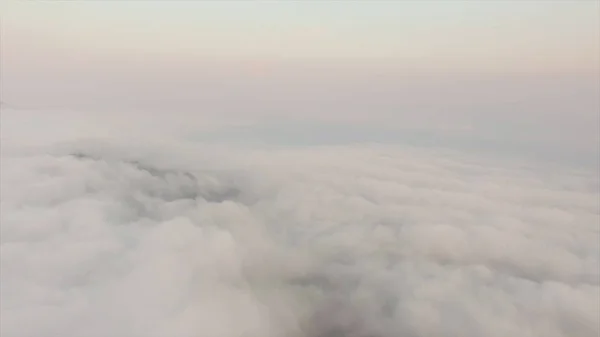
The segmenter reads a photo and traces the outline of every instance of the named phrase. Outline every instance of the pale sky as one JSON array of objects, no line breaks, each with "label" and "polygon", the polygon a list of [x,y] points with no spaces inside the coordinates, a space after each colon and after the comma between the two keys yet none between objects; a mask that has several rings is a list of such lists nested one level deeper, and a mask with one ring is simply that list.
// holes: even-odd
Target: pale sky
[{"label": "pale sky", "polygon": [[141,53],[164,54],[167,61],[194,62],[195,58],[232,59],[238,61],[260,60],[267,62],[282,60],[334,60],[338,62],[383,62],[389,66],[406,68],[501,71],[587,71],[599,69],[600,35],[598,28],[600,5],[595,0],[565,1],[492,1],[202,1],[37,1],[33,2],[9,0],[2,5],[2,22],[3,36],[10,49],[22,47],[20,39],[37,39],[26,43],[53,44],[64,52],[88,52],[97,56],[109,54],[134,57]]},{"label": "pale sky", "polygon": [[26,1],[8,0],[1,3],[2,100],[15,105],[99,108],[108,111],[194,112],[194,116],[224,116],[239,123],[269,123],[268,129],[280,123],[349,123],[406,130],[425,130],[437,134],[467,134],[515,143],[525,142],[542,143],[549,148],[565,147],[597,152],[600,92],[600,2],[595,0],[475,1],[127,1]]}]

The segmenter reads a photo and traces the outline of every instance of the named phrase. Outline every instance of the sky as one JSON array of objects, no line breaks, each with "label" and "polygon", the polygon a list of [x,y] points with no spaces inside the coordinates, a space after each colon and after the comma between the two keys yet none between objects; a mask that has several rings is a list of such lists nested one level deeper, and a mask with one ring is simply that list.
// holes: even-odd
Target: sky
[{"label": "sky", "polygon": [[[28,2],[9,0],[1,4],[2,99],[7,104],[31,108],[72,108],[104,115],[129,114],[130,121],[143,119],[135,114],[153,114],[155,120],[172,124],[179,118],[190,137],[301,144],[310,139],[328,143],[354,141],[436,143],[489,150],[589,165],[597,164],[600,99],[600,2],[591,0],[571,1],[127,1],[58,1]],[[193,130],[206,130],[208,125],[214,126],[210,133]]]},{"label": "sky", "polygon": [[[381,61],[383,66],[393,67],[458,71],[547,71],[593,71],[598,69],[597,57],[599,52],[597,26],[599,3],[595,1],[378,1],[327,2],[309,1],[201,1],[130,1],[126,2],[104,1],[77,1],[25,2],[8,0],[3,5],[3,33],[9,44],[8,53],[20,45],[43,48],[52,43],[66,53],[89,52],[98,57],[113,53],[134,58],[149,54],[149,61],[158,54],[164,54],[163,62],[183,61],[185,66],[197,66],[202,59],[223,59],[240,62],[262,61],[267,63],[281,61],[349,62],[352,66],[374,66]],[[30,34],[29,41],[20,41]]]},{"label": "sky", "polygon": [[[93,111],[106,115],[133,114],[127,119],[140,121],[141,115],[172,124],[179,118],[190,137],[302,144],[309,138],[328,142],[369,141],[455,144],[472,148],[494,149],[528,156],[564,158],[588,165],[597,163],[600,101],[600,1],[565,1],[172,1],[60,1],[28,2],[9,0],[1,4],[2,100],[7,104],[31,108],[61,108]],[[214,126],[210,133],[204,132],[208,125]]]}]

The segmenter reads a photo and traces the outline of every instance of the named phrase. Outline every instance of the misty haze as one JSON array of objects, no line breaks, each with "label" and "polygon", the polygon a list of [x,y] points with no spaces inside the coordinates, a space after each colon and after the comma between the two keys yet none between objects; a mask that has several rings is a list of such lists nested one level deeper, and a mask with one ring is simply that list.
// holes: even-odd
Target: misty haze
[{"label": "misty haze", "polygon": [[600,333],[600,4],[599,0],[547,1],[36,1],[4,0],[0,24],[0,337],[597,337]]}]

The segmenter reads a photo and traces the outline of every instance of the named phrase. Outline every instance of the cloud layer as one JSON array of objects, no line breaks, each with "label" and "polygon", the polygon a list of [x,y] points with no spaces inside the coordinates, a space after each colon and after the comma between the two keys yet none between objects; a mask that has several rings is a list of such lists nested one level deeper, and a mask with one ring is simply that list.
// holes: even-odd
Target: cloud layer
[{"label": "cloud layer", "polygon": [[593,337],[599,334],[600,304],[599,181],[595,172],[552,169],[519,163],[501,163],[450,151],[376,145],[296,148],[240,149],[180,142],[138,145],[104,135],[105,140],[85,141],[72,134],[69,141],[39,138],[37,146],[24,148],[14,139],[2,145],[1,196],[1,335],[9,337],[73,336],[356,337],[426,336],[505,337]]}]

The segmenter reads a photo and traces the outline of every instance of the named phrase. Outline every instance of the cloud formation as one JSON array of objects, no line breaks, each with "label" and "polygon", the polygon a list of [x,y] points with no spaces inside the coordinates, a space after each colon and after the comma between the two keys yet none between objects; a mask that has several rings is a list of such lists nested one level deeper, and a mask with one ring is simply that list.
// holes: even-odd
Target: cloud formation
[{"label": "cloud formation", "polygon": [[376,145],[293,148],[245,149],[187,143],[137,144],[119,141],[105,135],[104,140],[84,141],[74,136],[67,142],[49,142],[25,148],[15,140],[2,144],[1,197],[1,335],[9,337],[73,336],[356,337],[427,336],[504,337],[595,337],[600,331],[599,179],[593,172],[553,169],[516,163],[500,163],[451,151]]}]

